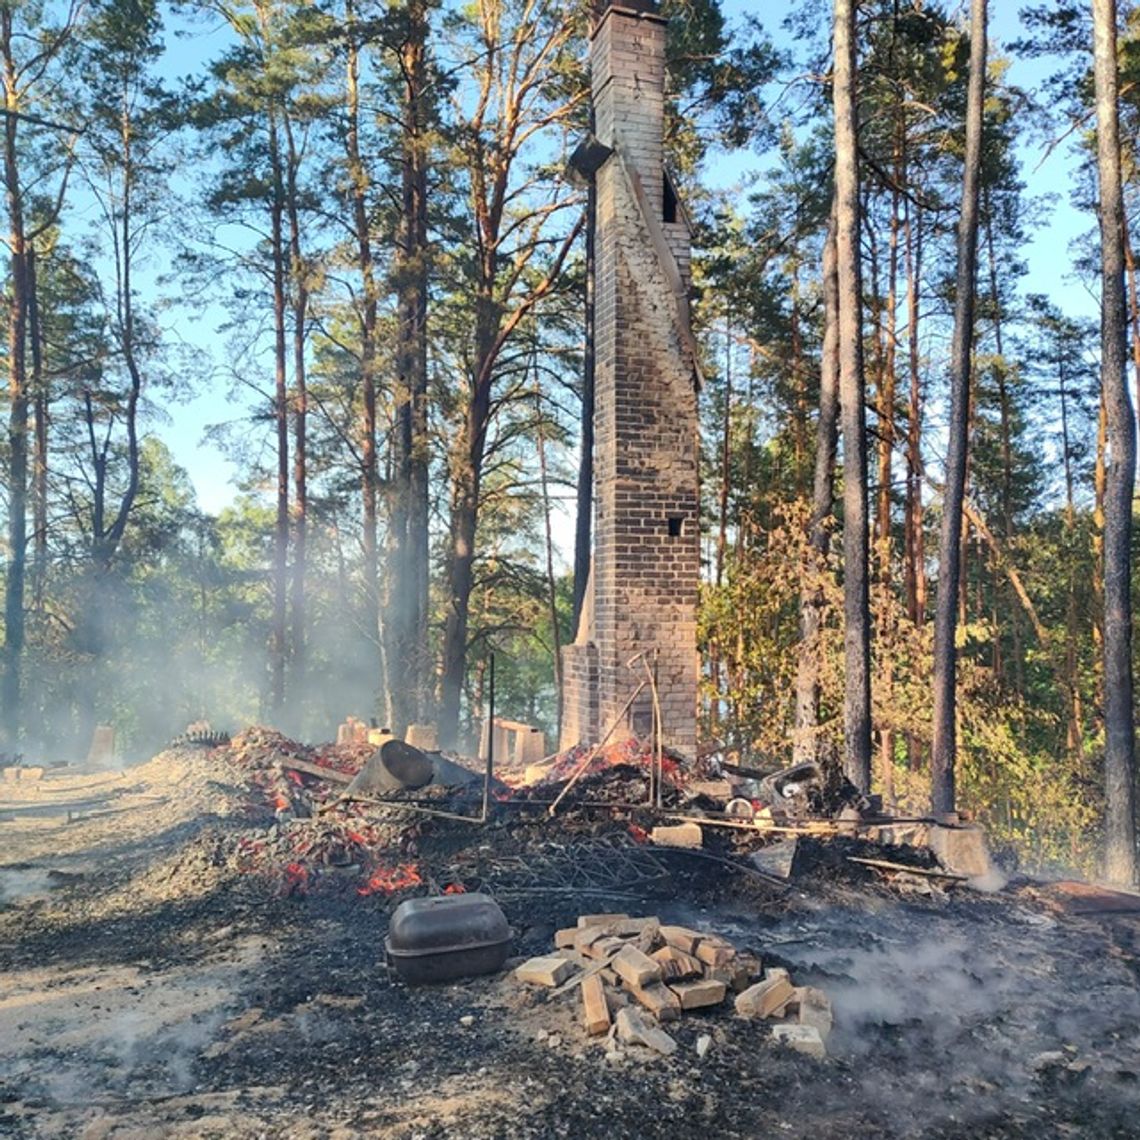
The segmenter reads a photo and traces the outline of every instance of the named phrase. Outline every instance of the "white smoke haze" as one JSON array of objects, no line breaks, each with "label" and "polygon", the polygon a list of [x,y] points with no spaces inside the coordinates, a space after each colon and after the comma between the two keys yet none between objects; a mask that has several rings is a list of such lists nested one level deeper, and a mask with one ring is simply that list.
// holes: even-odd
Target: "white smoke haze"
[{"label": "white smoke haze", "polygon": [[31,867],[0,867],[0,907],[11,905],[30,896],[37,896],[45,894],[51,889],[52,884],[50,872],[47,868]]},{"label": "white smoke haze", "polygon": [[115,727],[117,761],[127,765],[151,758],[191,722],[207,719],[215,729],[234,733],[252,724],[265,724],[305,741],[326,741],[349,712],[366,720],[378,714],[379,664],[375,630],[367,629],[349,550],[340,553],[336,544],[352,540],[315,526],[310,535],[304,675],[291,660],[287,668],[286,707],[276,716],[269,709],[270,590],[269,551],[252,522],[248,534],[233,522],[211,524],[228,531],[205,555],[186,548],[192,537],[180,532],[167,550],[145,552],[129,573],[100,585],[97,615],[87,580],[80,574],[58,584],[60,608],[73,619],[55,639],[31,635],[24,657],[22,703],[24,733],[20,747],[27,762],[85,764],[95,724]]},{"label": "white smoke haze", "polygon": [[69,972],[18,970],[9,974],[0,997],[0,1073],[25,1096],[45,1096],[55,1105],[79,1105],[102,1096],[179,1094],[194,1089],[196,1064],[202,1051],[219,1037],[223,1023],[243,1007],[240,995],[265,962],[263,941],[244,938],[235,944],[225,960],[185,966],[155,974],[125,965]]},{"label": "white smoke haze", "polygon": [[794,983],[818,986],[830,996],[836,1022],[827,1050],[853,1073],[856,1104],[880,1115],[902,1134],[918,1136],[948,1115],[968,1129],[992,1120],[1033,1120],[1044,1082],[1094,1082],[1103,1103],[1119,1112],[1140,1111],[1140,989],[1124,961],[1108,953],[1103,930],[1055,920],[1007,899],[963,901],[925,906],[869,903],[869,909],[811,903],[811,911],[798,911],[760,929],[746,920],[716,926],[739,944],[756,948],[767,961],[788,966]]}]

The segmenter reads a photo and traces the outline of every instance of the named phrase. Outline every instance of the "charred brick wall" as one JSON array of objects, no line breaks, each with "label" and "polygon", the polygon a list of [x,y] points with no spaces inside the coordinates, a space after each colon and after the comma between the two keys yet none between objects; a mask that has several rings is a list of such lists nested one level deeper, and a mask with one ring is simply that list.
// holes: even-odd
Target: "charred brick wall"
[{"label": "charred brick wall", "polygon": [[563,694],[562,701],[562,747],[569,747],[581,742],[596,742],[600,736],[598,724],[598,657],[596,645],[591,643],[564,646],[561,654]]},{"label": "charred brick wall", "polygon": [[[597,726],[604,733],[645,674],[644,665],[629,660],[642,652],[656,662],[665,741],[688,752],[695,748],[697,692],[696,611],[699,570],[697,399],[687,300],[689,232],[664,178],[663,143],[665,21],[654,13],[612,6],[600,16],[591,45],[592,82],[597,136],[614,152],[597,173],[596,285],[595,540],[592,579],[593,626],[589,636],[597,653]],[[616,733],[648,733],[650,709],[647,693]],[[570,681],[564,689],[564,708],[581,705],[582,695]],[[569,742],[571,724],[564,721],[563,743]]]}]

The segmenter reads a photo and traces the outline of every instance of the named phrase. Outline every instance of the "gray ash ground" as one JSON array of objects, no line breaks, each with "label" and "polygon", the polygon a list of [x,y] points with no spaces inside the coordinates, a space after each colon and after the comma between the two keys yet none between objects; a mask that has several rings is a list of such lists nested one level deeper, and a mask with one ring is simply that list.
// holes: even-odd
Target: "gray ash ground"
[{"label": "gray ash ground", "polygon": [[[359,895],[350,870],[330,871],[317,891],[276,898],[267,879],[234,871],[229,853],[251,823],[237,783],[199,795],[209,770],[200,764],[178,778],[178,812],[158,819],[144,805],[109,832],[75,824],[49,836],[43,828],[20,859],[28,893],[10,892],[0,922],[0,1134],[21,1137],[527,1137],[840,1137],[947,1137],[1136,1136],[1140,1109],[1140,925],[1136,916],[1074,918],[1046,907],[1033,886],[1014,886],[997,895],[902,896],[844,860],[846,844],[806,844],[799,876],[785,892],[712,859],[662,856],[670,874],[625,893],[590,896],[553,881],[546,890],[499,877],[518,957],[547,950],[554,931],[589,910],[621,910],[713,929],[830,994],[837,1016],[828,1059],[821,1062],[775,1047],[768,1026],[714,1010],[669,1026],[681,1048],[668,1059],[630,1048],[616,1064],[580,1029],[578,1000],[522,988],[507,974],[411,989],[386,974],[381,946],[395,898]],[[422,868],[493,868],[498,857],[562,849],[568,858],[612,828],[596,813],[573,813],[562,825],[510,817],[488,830],[438,823],[420,830],[416,855]],[[711,1034],[713,1048],[699,1061],[695,1039]],[[48,884],[46,868],[65,872]]]}]

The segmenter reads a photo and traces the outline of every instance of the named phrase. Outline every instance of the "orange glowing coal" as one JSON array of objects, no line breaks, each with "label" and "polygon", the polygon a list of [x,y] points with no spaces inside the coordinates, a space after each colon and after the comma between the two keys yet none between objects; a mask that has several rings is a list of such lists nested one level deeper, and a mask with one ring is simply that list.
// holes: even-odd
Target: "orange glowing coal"
[{"label": "orange glowing coal", "polygon": [[393,894],[421,884],[423,880],[414,864],[400,864],[390,868],[378,868],[364,886],[357,888],[359,894],[364,896],[376,893]]},{"label": "orange glowing coal", "polygon": [[284,868],[284,883],[285,893],[303,893],[307,885],[309,876],[308,870],[303,864],[296,862],[291,862]]}]

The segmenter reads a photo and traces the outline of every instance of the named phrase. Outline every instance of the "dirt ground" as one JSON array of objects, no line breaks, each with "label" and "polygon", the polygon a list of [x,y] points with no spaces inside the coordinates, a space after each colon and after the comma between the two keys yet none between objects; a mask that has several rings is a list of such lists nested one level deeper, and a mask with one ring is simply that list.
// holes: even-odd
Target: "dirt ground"
[{"label": "dirt ground", "polygon": [[[669,880],[598,889],[534,875],[499,898],[515,932],[514,955],[538,953],[583,910],[622,910],[715,930],[829,994],[837,1015],[827,1060],[814,1060],[773,1044],[767,1023],[738,1019],[729,1008],[690,1016],[670,1026],[680,1048],[667,1059],[633,1046],[616,1053],[584,1035],[575,994],[552,998],[518,986],[509,972],[440,986],[409,988],[385,972],[382,942],[396,897],[358,893],[354,880],[303,893],[242,869],[233,854],[243,838],[282,830],[271,814],[251,809],[248,782],[213,754],[179,750],[119,774],[50,770],[40,783],[0,784],[0,1136],[69,1138],[236,1137],[707,1137],[948,1137],[1137,1136],[1140,1126],[1140,916],[1125,914],[1072,916],[1049,904],[1049,890],[1018,882],[997,895],[900,893],[822,851],[785,893],[712,860],[671,859]],[[461,825],[462,839],[447,830],[449,859],[463,843],[492,863],[499,847],[519,847],[511,828]],[[553,822],[543,837],[572,861],[577,849]],[[699,1058],[695,1041],[706,1033],[713,1046]]]}]

